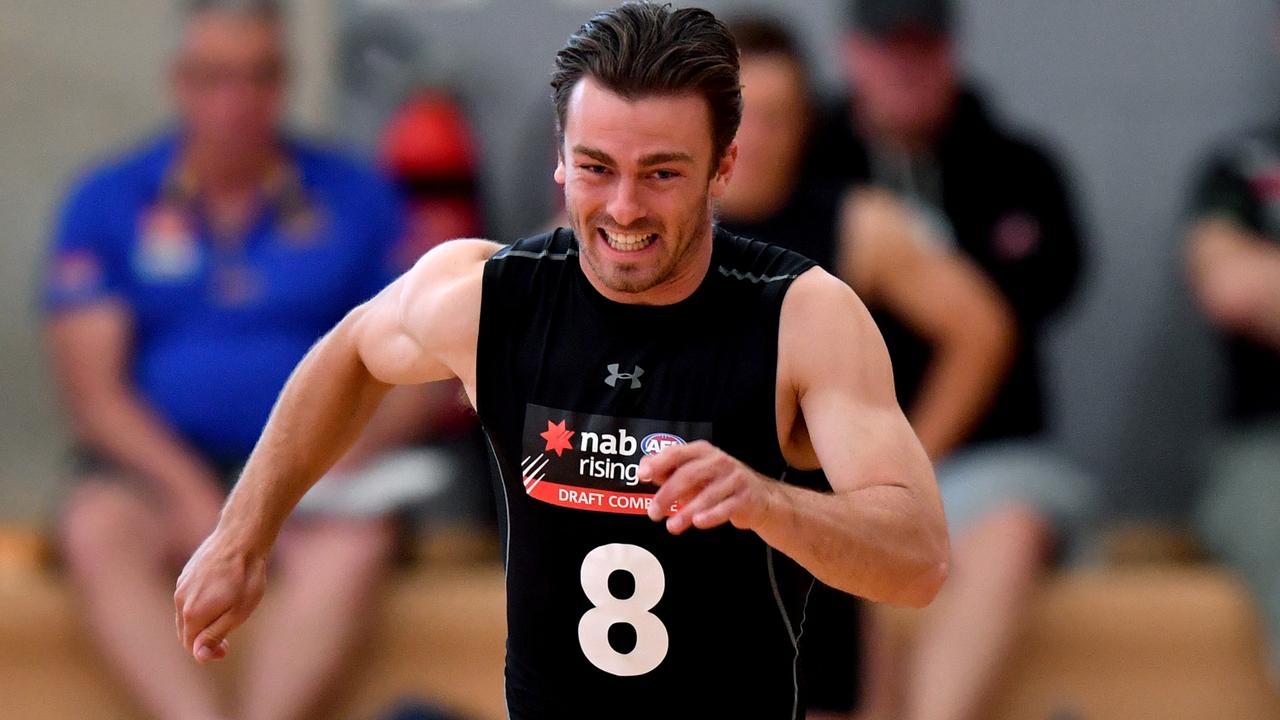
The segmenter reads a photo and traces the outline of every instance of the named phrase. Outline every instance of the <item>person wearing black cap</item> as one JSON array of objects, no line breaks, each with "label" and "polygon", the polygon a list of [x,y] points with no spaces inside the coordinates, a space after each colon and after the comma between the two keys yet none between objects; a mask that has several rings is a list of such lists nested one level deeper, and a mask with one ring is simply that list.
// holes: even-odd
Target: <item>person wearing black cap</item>
[{"label": "person wearing black cap", "polygon": [[[1046,414],[1039,335],[1044,322],[1067,302],[1079,274],[1081,247],[1079,229],[1060,172],[1042,149],[1005,131],[994,122],[978,95],[964,84],[954,48],[955,9],[947,0],[862,0],[853,4],[844,58],[853,93],[819,121],[807,166],[812,176],[873,183],[898,192],[986,273],[1015,311],[1020,349],[990,411],[976,426],[966,445],[938,464],[938,475],[952,531],[955,573],[922,626],[908,666],[896,674],[906,681],[905,708],[889,711],[894,718],[972,718],[980,715],[983,697],[996,678],[1029,598],[1054,551],[1088,527],[1097,483],[1046,446]],[[899,400],[910,407],[930,355],[913,333],[889,320],[881,323],[893,360]]]}]

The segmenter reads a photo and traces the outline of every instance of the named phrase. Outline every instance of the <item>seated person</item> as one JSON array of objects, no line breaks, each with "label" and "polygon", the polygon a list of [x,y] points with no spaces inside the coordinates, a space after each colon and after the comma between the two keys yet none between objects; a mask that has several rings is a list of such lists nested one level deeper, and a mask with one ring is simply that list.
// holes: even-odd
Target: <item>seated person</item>
[{"label": "seated person", "polygon": [[[60,518],[61,550],[98,647],[148,716],[197,720],[227,717],[207,674],[174,644],[172,591],[177,570],[212,528],[240,464],[247,457],[289,372],[315,341],[351,308],[376,293],[395,272],[390,257],[402,230],[394,189],[371,171],[278,130],[285,72],[280,11],[273,2],[195,2],[185,19],[171,80],[179,116],[175,128],[87,174],[69,194],[54,241],[42,300],[54,375],[69,411],[77,443],[77,470]],[[426,432],[432,403],[424,387],[389,395],[362,442],[343,461],[333,480],[280,539],[278,592],[247,664],[235,718],[310,718],[363,627],[394,548],[391,510],[415,494],[402,480],[388,484],[388,451]]]},{"label": "seated person", "polygon": [[1229,362],[1230,394],[1224,426],[1211,451],[1207,480],[1196,512],[1198,529],[1207,546],[1240,573],[1260,604],[1268,631],[1272,682],[1280,691],[1280,214],[1276,213],[1280,184],[1280,128],[1273,127],[1236,138],[1216,151],[1197,183],[1188,235],[1187,264],[1191,284],[1200,308],[1219,332]]},{"label": "seated person", "polygon": [[[1079,276],[1082,242],[1064,178],[1045,149],[1004,129],[964,79],[956,48],[954,3],[947,0],[860,0],[852,5],[850,29],[844,41],[845,70],[853,92],[820,118],[810,148],[807,169],[818,177],[868,183],[895,191],[991,280],[1015,315],[1017,351],[988,411],[978,420],[964,443],[937,465],[937,474],[952,535],[952,572],[942,593],[923,619],[907,664],[891,675],[904,683],[902,706],[887,699],[876,715],[911,720],[970,720],[984,716],[984,701],[999,677],[1039,581],[1055,556],[1072,554],[1092,526],[1099,487],[1096,479],[1061,454],[1051,441],[1042,334],[1048,321],[1067,304]],[[930,366],[930,349],[906,323],[883,322],[881,326],[892,358],[899,397],[909,408],[929,387],[921,382]]]},{"label": "seated person", "polygon": [[[907,413],[927,452],[937,461],[966,439],[989,407],[1014,351],[1015,322],[1001,295],[972,263],[930,235],[927,226],[885,192],[806,176],[801,168],[812,115],[808,70],[794,39],[782,25],[767,19],[742,19],[730,25],[740,49],[744,109],[738,134],[739,154],[734,177],[720,203],[719,224],[738,234],[782,245],[806,254],[849,283],[880,321],[890,315],[915,331],[931,348],[930,363]],[[800,655],[812,717],[847,715],[858,706],[859,607],[853,598],[819,584],[810,595]]]}]

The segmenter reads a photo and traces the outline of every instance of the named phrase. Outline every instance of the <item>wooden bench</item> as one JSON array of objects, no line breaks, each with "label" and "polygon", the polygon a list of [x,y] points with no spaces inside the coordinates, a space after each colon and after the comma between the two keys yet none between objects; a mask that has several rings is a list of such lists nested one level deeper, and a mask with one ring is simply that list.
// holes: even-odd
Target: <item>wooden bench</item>
[{"label": "wooden bench", "polygon": [[[1013,669],[998,693],[992,717],[998,720],[1077,718],[1084,720],[1259,720],[1280,718],[1280,701],[1265,683],[1261,629],[1249,597],[1228,573],[1208,564],[1176,565],[1159,563],[1058,573],[1043,589],[1013,660]],[[482,720],[503,718],[502,661],[505,636],[503,574],[486,549],[468,551],[463,563],[455,547],[395,575],[375,627],[351,674],[351,686],[333,714],[341,718],[372,718],[402,697],[428,698]],[[135,717],[82,633],[68,585],[45,565],[39,538],[20,541],[0,539],[0,718],[118,720]],[[898,633],[910,632],[916,614],[905,611],[886,611]],[[235,663],[215,670],[224,681],[234,677]],[[252,622],[242,637],[251,642]]]}]

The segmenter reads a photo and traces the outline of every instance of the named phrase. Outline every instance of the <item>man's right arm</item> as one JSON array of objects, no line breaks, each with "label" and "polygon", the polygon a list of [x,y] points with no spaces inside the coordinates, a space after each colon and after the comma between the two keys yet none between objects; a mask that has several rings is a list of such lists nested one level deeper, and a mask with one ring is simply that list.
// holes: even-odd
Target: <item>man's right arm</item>
[{"label": "man's right arm", "polygon": [[118,300],[106,300],[81,307],[57,311],[46,321],[45,334],[56,381],[67,406],[78,441],[118,465],[129,470],[152,485],[170,513],[178,540],[191,537],[185,550],[191,552],[215,522],[222,496],[215,476],[197,454],[188,447],[142,399],[128,381],[128,359],[131,338],[129,313]]},{"label": "man's right arm", "polygon": [[420,384],[457,376],[474,398],[475,349],[478,332],[484,262],[499,246],[484,241],[453,241],[431,250],[415,267],[368,302],[352,311],[305,356],[286,384],[213,534],[205,541],[182,573],[175,596],[180,634],[184,646],[202,661],[223,657],[226,635],[243,621],[256,605],[263,591],[266,558],[286,517],[304,494],[352,445],[386,393],[395,385]]},{"label": "man's right arm", "polygon": [[1214,324],[1227,331],[1240,334],[1280,351],[1280,246],[1234,221],[1221,217],[1208,216],[1196,222],[1189,233],[1187,263],[1190,281],[1199,305]]},{"label": "man's right arm", "polygon": [[990,280],[967,259],[940,246],[900,203],[876,190],[853,190],[846,199],[841,230],[841,276],[867,303],[881,306],[900,319],[931,346],[931,361],[909,414],[912,425],[930,457],[938,461],[964,442],[994,400],[1015,352],[1017,328],[1013,312]]}]

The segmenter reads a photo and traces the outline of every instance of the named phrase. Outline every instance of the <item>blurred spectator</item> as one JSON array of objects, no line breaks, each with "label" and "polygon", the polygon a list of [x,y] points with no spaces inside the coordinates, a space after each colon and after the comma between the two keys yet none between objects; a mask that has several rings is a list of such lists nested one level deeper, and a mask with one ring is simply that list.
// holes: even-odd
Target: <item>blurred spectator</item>
[{"label": "blurred spectator", "polygon": [[[994,123],[975,93],[962,84],[952,39],[953,9],[947,0],[863,0],[852,5],[852,25],[844,54],[854,93],[819,122],[807,167],[818,177],[871,182],[899,193],[993,281],[1015,313],[1019,348],[999,395],[964,447],[939,464],[938,477],[953,537],[953,573],[923,623],[908,667],[895,673],[907,683],[904,708],[879,708],[882,715],[915,719],[980,717],[983,698],[997,676],[1036,585],[1056,545],[1075,538],[1088,523],[1096,487],[1091,479],[1053,452],[1041,434],[1046,427],[1040,345],[1040,327],[1067,299],[1079,273],[1080,239],[1061,176],[1042,149],[1010,135]],[[920,384],[931,355],[911,330],[887,321],[881,324],[893,359],[900,400],[911,408],[927,385]]]},{"label": "blurred spectator", "polygon": [[[98,645],[145,711],[156,717],[200,720],[223,715],[209,677],[174,642],[172,591],[175,572],[213,526],[226,493],[252,448],[286,376],[320,335],[392,277],[394,243],[403,231],[393,188],[366,168],[281,133],[279,124],[286,72],[280,6],[269,0],[197,0],[190,2],[170,78],[178,115],[176,127],[87,174],[68,195],[54,241],[43,299],[52,363],[77,436],[75,481],[63,508],[60,531],[64,555]],[[280,537],[278,586],[249,658],[236,718],[309,718],[360,633],[393,550],[394,530],[388,511],[425,490],[413,457],[386,452],[425,432],[432,403],[422,388],[411,388],[388,395],[366,436],[302,505],[307,512]]]},{"label": "blurred spectator", "polygon": [[[944,456],[965,439],[990,404],[1013,352],[1013,319],[1001,296],[972,264],[929,236],[928,230],[885,192],[851,188],[844,178],[814,178],[801,172],[812,111],[808,68],[791,34],[775,20],[746,17],[730,24],[740,49],[744,107],[737,139],[739,154],[734,176],[719,206],[719,223],[733,232],[801,251],[850,284],[877,315],[889,312],[924,338],[932,350],[930,366],[909,415],[927,451],[936,459]],[[811,716],[848,715],[858,707],[859,606],[854,598],[819,584],[809,596],[800,660]]]},{"label": "blurred spectator", "polygon": [[1229,360],[1230,395],[1224,433],[1214,441],[1206,484],[1197,508],[1197,526],[1208,547],[1237,570],[1258,599],[1268,625],[1273,683],[1280,689],[1280,128],[1272,127],[1238,137],[1216,150],[1198,181],[1192,202],[1187,261],[1191,284],[1202,311],[1220,332]]}]

